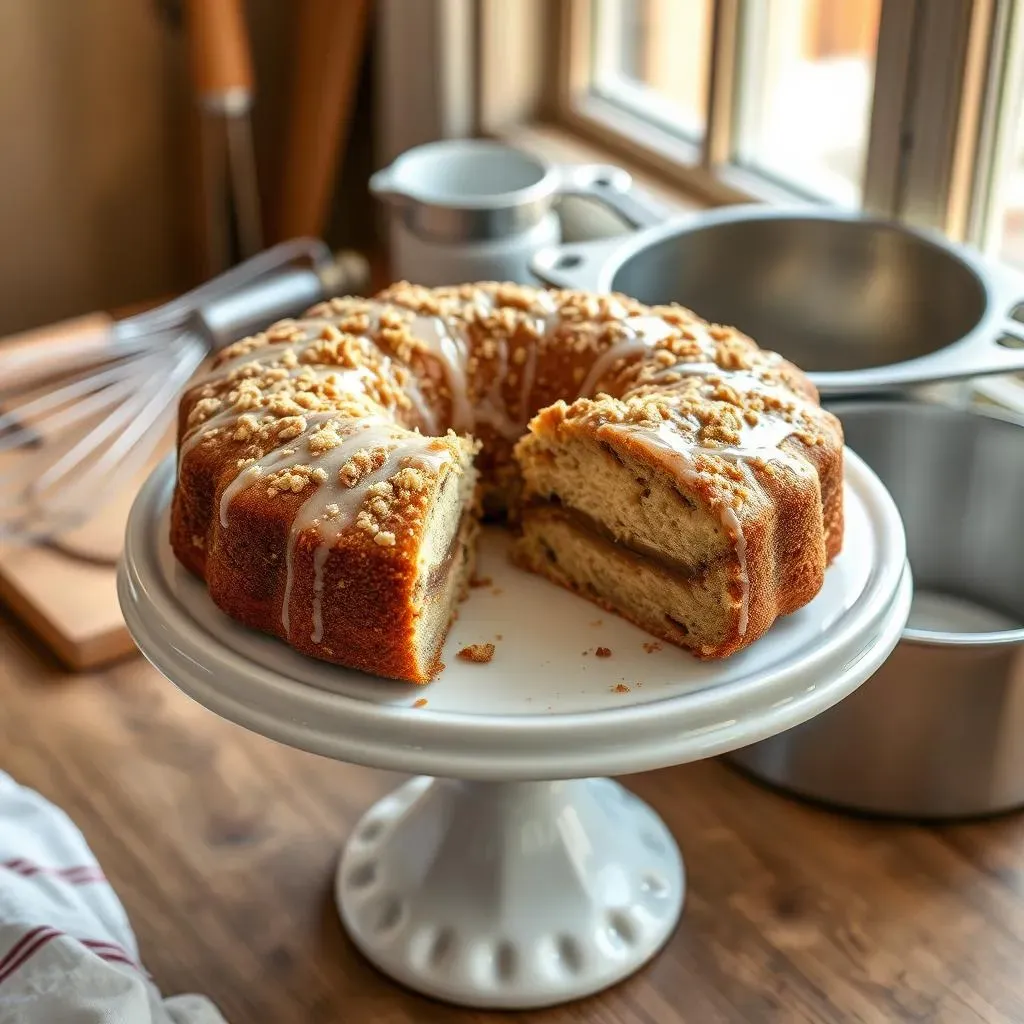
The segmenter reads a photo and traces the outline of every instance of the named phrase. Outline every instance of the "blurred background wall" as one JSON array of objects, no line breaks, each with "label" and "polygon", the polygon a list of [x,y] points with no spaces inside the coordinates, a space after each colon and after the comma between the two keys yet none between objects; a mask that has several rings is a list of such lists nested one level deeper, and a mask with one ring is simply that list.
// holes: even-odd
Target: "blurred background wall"
[{"label": "blurred background wall", "polygon": [[[0,0],[0,323],[0,335],[96,309],[116,308],[165,296],[194,282],[198,273],[199,212],[195,202],[197,123],[178,5],[171,0]],[[260,185],[269,216],[283,159],[302,159],[302,154],[284,154],[282,139],[288,104],[289,50],[292,44],[292,5],[281,0],[246,0],[258,91],[253,116]],[[371,163],[370,110],[372,70],[366,59],[327,238],[335,246],[364,243],[372,231],[366,185]]]}]

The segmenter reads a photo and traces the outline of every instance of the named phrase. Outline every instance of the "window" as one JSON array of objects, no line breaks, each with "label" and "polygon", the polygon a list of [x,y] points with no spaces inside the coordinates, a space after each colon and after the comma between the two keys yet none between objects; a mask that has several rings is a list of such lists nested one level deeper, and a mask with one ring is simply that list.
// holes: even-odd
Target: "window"
[{"label": "window", "polygon": [[881,0],[764,0],[745,6],[741,28],[739,114],[735,156],[738,162],[811,193],[850,206],[860,203],[869,129]]},{"label": "window", "polygon": [[[882,22],[882,0],[567,0],[560,57],[569,67],[557,104],[558,116],[574,128],[643,153],[679,173],[681,180],[717,199],[786,196],[858,206],[868,198],[865,189],[877,71],[889,79],[905,74],[906,48],[891,47],[889,66],[878,68]],[[904,4],[905,10],[889,17],[888,32],[902,32],[914,5]],[[875,146],[883,148],[898,137],[876,132]]]},{"label": "window", "polygon": [[982,169],[978,192],[978,204],[981,208],[975,240],[988,253],[1024,270],[1024,91],[1024,17],[1018,4],[1002,28],[1005,37],[1003,62],[991,81],[989,110],[992,128],[988,153],[978,153]]},{"label": "window", "polygon": [[996,250],[1003,259],[1024,269],[1024,107],[1017,103],[1016,117],[1008,118],[1007,164],[1000,178],[998,206],[998,220],[996,226]]},{"label": "window", "polygon": [[708,80],[713,11],[712,0],[693,0],[684,4],[674,0],[593,0],[592,91],[642,118],[650,119],[696,144],[705,135]]},{"label": "window", "polygon": [[[973,183],[973,225],[967,236],[989,255],[1024,271],[1024,93],[1024,14],[1019,3],[1004,13],[1004,18],[993,25],[990,70],[982,110],[979,144],[975,153],[976,172]],[[975,396],[1024,415],[1024,374],[982,378],[972,383]]]},{"label": "window", "polygon": [[[729,65],[728,94],[735,97],[735,109],[718,111],[719,122],[729,122],[726,154],[734,163],[801,191],[854,206],[859,201],[866,151],[881,0],[753,0],[738,7],[739,19],[727,50],[719,48],[719,62]],[[579,11],[580,27],[570,25],[569,31],[583,32],[582,19],[589,19],[589,54],[584,56],[582,109],[596,99],[635,119],[634,135],[642,141],[647,127],[658,129],[692,146],[687,163],[699,164],[708,134],[712,54],[718,17],[720,33],[727,18],[723,5],[704,0],[589,0],[589,11]],[[590,110],[600,118],[600,107],[591,103]]]},{"label": "window", "polygon": [[[1003,224],[1007,251],[1024,248],[1024,175],[1003,176],[987,191],[979,186],[978,169],[988,164],[996,181],[993,152],[979,152],[990,143],[975,133],[996,100],[990,87],[979,88],[1012,49],[1008,10],[1021,6],[997,0],[947,0],[917,4],[904,0],[554,0],[562,14],[559,44],[548,48],[548,81],[556,81],[543,114],[580,136],[641,164],[714,203],[752,199],[812,201],[868,210],[977,240],[982,208],[987,212],[986,240],[995,247],[996,221]],[[1004,168],[1010,152],[1024,153],[1024,111],[1015,98],[1024,95],[1024,76],[1001,92],[999,149]]]}]

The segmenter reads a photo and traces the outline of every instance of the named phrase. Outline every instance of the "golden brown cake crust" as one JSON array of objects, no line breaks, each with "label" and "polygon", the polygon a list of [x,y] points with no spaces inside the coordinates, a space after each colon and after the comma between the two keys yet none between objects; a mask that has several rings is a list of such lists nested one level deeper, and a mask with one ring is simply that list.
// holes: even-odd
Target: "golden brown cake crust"
[{"label": "golden brown cake crust", "polygon": [[[529,462],[551,441],[577,434],[609,439],[609,449],[686,478],[687,491],[720,517],[746,558],[731,560],[728,580],[736,626],[715,650],[694,648],[702,656],[725,656],[763,634],[777,617],[803,606],[819,591],[825,567],[842,544],[842,436],[837,420],[819,407],[814,387],[800,370],[731,329],[710,325],[682,307],[645,307],[630,298],[483,284],[438,290],[396,284],[372,299],[335,299],[220,352],[208,376],[183,395],[179,416],[179,474],[172,507],[171,542],[180,562],[207,582],[213,601],[236,621],[282,638],[304,654],[385,676],[424,683],[439,671],[438,646],[422,642],[424,553],[432,515],[459,490],[465,505],[478,469],[489,510],[517,509],[530,492]],[[455,560],[462,572],[471,556],[460,549]],[[674,644],[683,641],[667,629],[657,634]],[[471,530],[462,530],[460,544],[471,545]]]}]

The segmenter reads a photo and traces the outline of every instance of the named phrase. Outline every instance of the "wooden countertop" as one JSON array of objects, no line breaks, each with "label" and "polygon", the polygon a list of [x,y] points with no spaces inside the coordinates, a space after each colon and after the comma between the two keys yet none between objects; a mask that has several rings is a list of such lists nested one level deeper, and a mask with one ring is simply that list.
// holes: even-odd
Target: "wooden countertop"
[{"label": "wooden countertop", "polygon": [[845,818],[766,791],[717,763],[702,763],[624,780],[661,813],[681,842],[690,878],[683,923],[663,953],[639,975],[598,997],[545,1012],[506,1015],[456,1010],[403,992],[362,961],[343,934],[330,895],[339,847],[364,808],[399,780],[391,774],[339,764],[283,747],[222,721],[186,698],[137,657],[96,675],[67,676],[11,623],[0,617],[0,767],[62,806],[80,826],[130,913],[147,966],[164,993],[202,991],[216,1001],[231,1024],[464,1024],[513,1020],[552,1024],[760,1024],[764,1022],[1024,1022],[1024,816],[932,829]]}]

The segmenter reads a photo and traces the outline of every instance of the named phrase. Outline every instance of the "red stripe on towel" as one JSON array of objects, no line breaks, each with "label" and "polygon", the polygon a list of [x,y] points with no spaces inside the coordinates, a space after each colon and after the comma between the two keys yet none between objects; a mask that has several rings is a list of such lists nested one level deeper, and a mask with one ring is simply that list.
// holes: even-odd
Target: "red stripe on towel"
[{"label": "red stripe on towel", "polygon": [[47,931],[56,930],[44,925],[34,928],[22,935],[20,939],[0,958],[0,970],[7,964],[7,962],[19,953],[24,947],[29,942],[41,933]]},{"label": "red stripe on towel", "polygon": [[36,875],[45,875],[59,878],[73,885],[79,885],[105,882],[106,878],[99,866],[84,865],[65,868],[51,868],[42,866],[22,858],[16,858],[0,862],[0,868],[5,868],[25,877],[32,877]]},{"label": "red stripe on towel", "polygon": [[47,927],[41,927],[29,932],[0,962],[0,984],[27,962],[32,956],[47,944],[63,934],[59,930]]},{"label": "red stripe on towel", "polygon": [[115,943],[102,940],[86,940],[78,940],[84,946],[99,955],[109,954],[123,959],[140,970],[143,968],[138,963],[125,948]]},{"label": "red stripe on towel", "polygon": [[71,938],[99,958],[107,962],[123,964],[148,977],[148,973],[125,949],[117,944],[103,940],[77,939],[58,929],[47,926],[41,926],[31,930],[21,937],[0,961],[0,984],[26,963],[33,955],[54,939],[62,937]]}]

